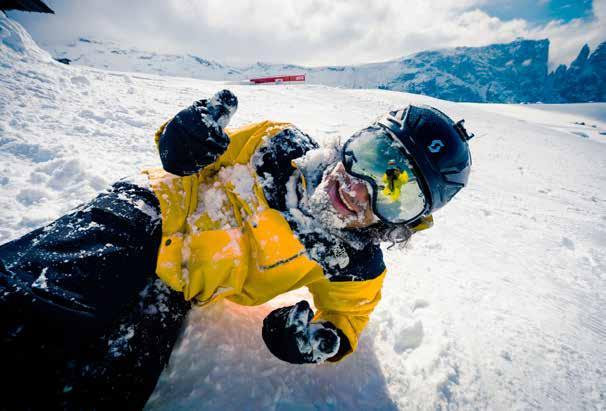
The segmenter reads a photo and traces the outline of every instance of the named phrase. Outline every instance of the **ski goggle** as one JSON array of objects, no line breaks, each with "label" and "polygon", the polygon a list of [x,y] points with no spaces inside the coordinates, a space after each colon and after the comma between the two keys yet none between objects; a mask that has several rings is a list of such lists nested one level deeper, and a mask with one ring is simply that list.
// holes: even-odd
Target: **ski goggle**
[{"label": "ski goggle", "polygon": [[350,138],[344,145],[342,153],[342,161],[348,173],[369,183],[373,190],[372,195],[372,204],[374,213],[383,221],[389,223],[409,223],[421,217],[428,206],[420,181],[402,143],[398,141],[388,133],[384,132],[379,133],[363,131]]}]

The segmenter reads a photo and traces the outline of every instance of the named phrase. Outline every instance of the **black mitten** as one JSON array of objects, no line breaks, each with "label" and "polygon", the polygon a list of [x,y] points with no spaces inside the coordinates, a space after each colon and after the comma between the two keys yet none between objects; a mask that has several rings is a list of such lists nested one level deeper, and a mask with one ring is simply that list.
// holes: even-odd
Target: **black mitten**
[{"label": "black mitten", "polygon": [[206,107],[212,118],[218,123],[220,127],[224,129],[237,109],[238,101],[236,96],[230,91],[225,89],[218,92],[207,102]]},{"label": "black mitten", "polygon": [[332,357],[339,351],[340,339],[336,328],[330,322],[310,322],[313,317],[313,312],[306,301],[301,301],[295,305],[274,310],[265,318],[262,333],[263,338],[269,350],[278,358],[284,361],[295,364],[312,363],[320,363]]},{"label": "black mitten", "polygon": [[229,138],[224,130],[232,116],[236,111],[238,102],[236,97],[230,90],[222,90],[209,99],[199,100],[177,114],[166,126],[159,140],[159,148],[160,156],[164,169],[171,173],[182,176],[194,174],[204,167],[214,162],[226,150],[229,143]]}]

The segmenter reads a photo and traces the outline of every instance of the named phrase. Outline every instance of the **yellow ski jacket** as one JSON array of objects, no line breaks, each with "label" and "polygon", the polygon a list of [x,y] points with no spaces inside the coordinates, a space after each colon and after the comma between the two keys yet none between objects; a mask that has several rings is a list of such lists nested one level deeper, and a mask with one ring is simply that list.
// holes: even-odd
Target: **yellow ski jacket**
[{"label": "yellow ski jacket", "polygon": [[[158,256],[156,272],[159,277],[173,289],[183,293],[186,299],[205,304],[225,298],[241,305],[256,305],[264,303],[281,294],[305,286],[312,293],[317,311],[314,320],[328,320],[342,331],[349,340],[351,352],[356,349],[359,337],[381,297],[381,289],[385,275],[384,269],[366,281],[330,281],[320,264],[309,257],[306,249],[281,212],[269,206],[251,160],[261,145],[293,126],[287,123],[266,121],[227,131],[231,141],[226,151],[214,162],[195,174],[183,177],[168,173],[162,169],[145,170],[153,190],[160,203],[162,218],[162,240]],[[166,124],[155,134],[157,144]]]}]

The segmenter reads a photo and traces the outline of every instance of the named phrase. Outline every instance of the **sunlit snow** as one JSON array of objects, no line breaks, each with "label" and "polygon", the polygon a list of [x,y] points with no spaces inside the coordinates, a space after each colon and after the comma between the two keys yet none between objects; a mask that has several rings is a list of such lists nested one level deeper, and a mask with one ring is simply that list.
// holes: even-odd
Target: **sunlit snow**
[{"label": "sunlit snow", "polygon": [[[430,103],[457,119],[465,117],[467,128],[478,136],[471,141],[473,169],[469,185],[450,205],[435,214],[435,227],[414,237],[407,251],[385,251],[389,269],[382,300],[361,340],[358,352],[338,365],[296,366],[277,361],[265,348],[260,333],[263,317],[272,309],[310,296],[302,289],[258,307],[243,307],[225,302],[192,311],[187,326],[146,408],[152,410],[193,409],[218,410],[253,409],[299,410],[484,409],[606,409],[606,121],[606,103],[550,106],[457,104],[416,95],[378,90],[350,90],[304,86],[229,86],[240,101],[232,126],[267,119],[292,122],[322,143],[336,136],[347,137],[386,111],[413,103]],[[66,66],[53,62],[19,26],[0,16],[0,242],[6,242],[46,223],[92,197],[115,180],[160,163],[153,139],[153,131],[180,109],[225,87],[223,83]]]}]

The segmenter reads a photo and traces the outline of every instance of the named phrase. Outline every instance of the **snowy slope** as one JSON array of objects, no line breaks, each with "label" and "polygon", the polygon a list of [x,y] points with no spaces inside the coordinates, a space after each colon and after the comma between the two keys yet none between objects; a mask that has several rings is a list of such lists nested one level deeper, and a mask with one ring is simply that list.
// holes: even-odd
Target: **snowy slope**
[{"label": "snowy slope", "polygon": [[[458,104],[410,94],[378,90],[347,90],[321,86],[250,87],[230,85],[241,101],[233,126],[265,118],[290,121],[322,142],[352,133],[386,110],[410,103],[431,103],[455,117],[466,117],[468,128],[479,135],[472,142],[474,166],[469,187],[449,206],[435,214],[436,227],[417,235],[405,252],[385,251],[389,272],[382,299],[363,337],[359,351],[340,365],[294,366],[277,361],[265,348],[260,335],[262,319],[272,309],[308,296],[303,289],[259,307],[247,308],[224,302],[191,312],[188,325],[147,407],[151,410],[221,410],[244,409],[306,410],[479,409],[606,409],[606,194],[606,104],[539,106]],[[0,243],[13,239],[89,199],[114,180],[159,162],[152,141],[153,130],[181,108],[226,86],[217,82],[105,71],[55,63],[29,39],[19,26],[0,15]]]}]

